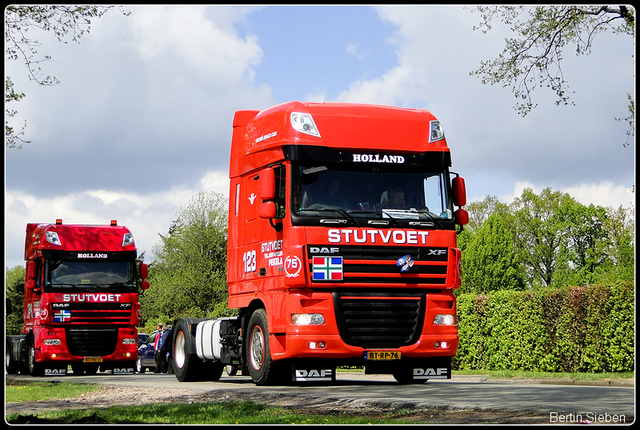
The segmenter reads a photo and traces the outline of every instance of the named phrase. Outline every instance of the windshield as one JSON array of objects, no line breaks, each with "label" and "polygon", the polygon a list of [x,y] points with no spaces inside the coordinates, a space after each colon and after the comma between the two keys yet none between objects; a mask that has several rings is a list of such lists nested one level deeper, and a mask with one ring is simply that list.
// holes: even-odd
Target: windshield
[{"label": "windshield", "polygon": [[326,165],[319,166],[299,165],[294,179],[292,200],[294,215],[312,217],[321,217],[345,215],[349,217],[386,218],[397,220],[430,220],[436,222],[453,219],[453,207],[448,196],[448,174],[446,170],[412,172],[408,171],[383,172],[378,169],[355,171],[339,170]]},{"label": "windshield", "polygon": [[136,278],[135,263],[130,261],[85,261],[52,260],[47,261],[46,278],[45,282],[47,287],[54,290],[63,289],[73,289],[91,291],[126,292],[136,289]]}]

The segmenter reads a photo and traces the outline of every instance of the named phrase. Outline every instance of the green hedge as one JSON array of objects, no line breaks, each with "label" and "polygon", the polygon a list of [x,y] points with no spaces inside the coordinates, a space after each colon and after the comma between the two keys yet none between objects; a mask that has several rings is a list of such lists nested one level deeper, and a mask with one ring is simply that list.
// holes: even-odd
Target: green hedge
[{"label": "green hedge", "polygon": [[462,294],[458,298],[457,307],[459,339],[459,349],[453,361],[453,368],[459,370],[512,370],[558,372],[617,372],[634,370],[635,321],[634,316],[634,284],[622,282],[611,286],[600,285],[543,290],[534,292],[499,291],[483,295]]}]

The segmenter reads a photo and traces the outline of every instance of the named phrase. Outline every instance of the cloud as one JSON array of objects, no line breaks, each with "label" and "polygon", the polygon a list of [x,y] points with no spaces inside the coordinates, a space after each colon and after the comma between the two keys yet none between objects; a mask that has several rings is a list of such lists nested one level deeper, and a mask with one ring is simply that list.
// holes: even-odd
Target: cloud
[{"label": "cloud", "polygon": [[225,85],[251,83],[254,75],[252,68],[261,62],[262,53],[255,36],[239,37],[228,26],[229,22],[218,24],[204,16],[207,8],[203,6],[180,7],[168,6],[160,6],[151,8],[139,8],[130,18],[130,25],[133,37],[131,42],[139,54],[141,59],[153,67],[150,72],[166,72],[166,68],[173,72],[181,72]]},{"label": "cloud", "polygon": [[575,92],[571,97],[577,106],[556,106],[554,93],[543,88],[536,88],[532,95],[539,106],[524,119],[513,110],[516,100],[508,88],[483,85],[479,78],[468,74],[479,67],[481,61],[494,58],[502,51],[505,37],[514,36],[507,26],[497,25],[487,34],[472,30],[481,18],[469,9],[458,6],[425,6],[383,6],[376,8],[381,18],[393,24],[396,29],[388,39],[398,56],[398,64],[378,77],[354,82],[337,97],[337,101],[387,104],[429,109],[443,124],[452,153],[453,169],[467,178],[468,189],[478,195],[509,194],[516,182],[531,183],[587,195],[593,200],[614,204],[613,199],[619,197],[618,205],[627,205],[628,195],[621,191],[634,185],[633,149],[623,147],[627,129],[613,118],[626,116],[626,95],[634,89],[633,38],[607,33],[600,34],[591,56],[570,56],[571,47],[564,48],[563,73]]},{"label": "cloud", "polygon": [[[633,40],[622,35],[601,34],[591,56],[575,58],[567,50],[565,73],[574,87],[576,107],[554,107],[553,98],[542,90],[535,90],[539,108],[523,119],[511,109],[515,100],[508,89],[483,85],[469,74],[483,60],[496,57],[509,30],[498,25],[487,35],[472,30],[479,16],[460,6],[384,6],[375,8],[384,25],[367,15],[367,42],[324,25],[332,19],[330,7],[310,28],[331,32],[332,50],[316,49],[312,58],[290,58],[297,27],[284,25],[293,9],[284,8],[279,27],[263,26],[260,34],[240,33],[238,29],[259,8],[230,6],[131,6],[132,14],[126,18],[114,10],[92,23],[92,31],[78,43],[60,44],[50,35],[32,34],[43,43],[41,51],[54,59],[42,66],[45,73],[59,77],[61,84],[42,89],[26,78],[22,63],[5,61],[5,72],[27,96],[19,105],[17,122],[28,119],[27,138],[34,141],[23,149],[6,151],[5,229],[6,265],[22,264],[25,224],[32,222],[108,223],[112,218],[132,229],[140,249],[150,256],[159,234],[165,234],[178,210],[200,191],[228,192],[228,161],[234,111],[242,109],[261,109],[279,103],[278,96],[294,94],[297,99],[328,101],[328,93],[337,101],[385,104],[429,109],[442,121],[452,153],[453,169],[465,177],[470,199],[492,194],[513,199],[526,185],[538,191],[548,186],[568,193],[582,202],[617,207],[634,201],[628,189],[634,185],[634,147],[623,148],[627,126],[612,119],[626,116],[626,94],[634,91]],[[257,79],[266,56],[262,40],[272,39],[280,61],[290,61],[288,74],[278,60],[269,79]],[[270,85],[278,79],[282,89],[275,96]],[[343,74],[344,58],[350,58],[349,73]],[[311,41],[324,36],[320,33],[304,35]],[[372,71],[372,63],[385,65]],[[280,10],[269,9],[272,18]],[[353,17],[362,16],[355,8]]]},{"label": "cloud", "polygon": [[[617,185],[609,181],[605,181],[600,183],[595,183],[581,184],[577,186],[555,189],[568,194],[583,205],[588,206],[592,204],[597,206],[617,208],[621,206],[627,208],[634,207],[635,196],[632,189],[621,185]],[[511,203],[516,198],[522,196],[522,192],[527,188],[531,189],[535,194],[540,194],[547,186],[525,182],[516,182],[513,194],[500,196],[500,200],[506,203]]]},{"label": "cloud", "polygon": [[10,267],[23,264],[22,258],[26,223],[52,223],[61,218],[65,224],[107,224],[112,220],[117,220],[120,225],[125,225],[130,228],[134,235],[139,253],[145,251],[148,258],[152,256],[152,248],[159,239],[158,234],[166,233],[178,210],[187,203],[195,194],[204,189],[193,189],[180,187],[149,194],[116,192],[107,190],[89,190],[44,198],[18,192],[7,190],[5,194],[5,218],[12,228],[5,228],[5,240],[9,251],[5,258],[5,266]]}]

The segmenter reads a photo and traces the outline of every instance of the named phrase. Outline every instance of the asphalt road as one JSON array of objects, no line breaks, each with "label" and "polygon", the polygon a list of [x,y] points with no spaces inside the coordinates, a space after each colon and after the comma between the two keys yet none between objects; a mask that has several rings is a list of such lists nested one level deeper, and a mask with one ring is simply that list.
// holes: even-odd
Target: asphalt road
[{"label": "asphalt road", "polygon": [[615,418],[627,424],[634,422],[635,412],[635,386],[569,385],[571,381],[558,381],[553,384],[543,381],[539,382],[503,380],[488,380],[481,376],[455,376],[450,380],[433,380],[421,385],[400,385],[389,375],[365,375],[361,373],[340,372],[334,385],[311,385],[260,387],[253,384],[249,377],[238,376],[230,377],[224,375],[219,382],[178,382],[173,374],[157,374],[113,375],[103,372],[92,376],[65,377],[74,381],[140,387],[185,388],[203,392],[233,390],[252,392],[259,390],[263,393],[325,397],[337,400],[407,404],[423,407],[444,407],[460,409],[476,409],[543,412],[548,415],[551,423],[577,423],[579,418],[598,423],[612,423]]}]

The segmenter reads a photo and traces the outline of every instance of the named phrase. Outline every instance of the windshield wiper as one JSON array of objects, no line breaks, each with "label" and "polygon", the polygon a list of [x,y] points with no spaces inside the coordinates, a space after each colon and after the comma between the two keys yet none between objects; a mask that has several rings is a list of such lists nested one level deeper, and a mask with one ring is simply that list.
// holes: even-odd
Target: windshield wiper
[{"label": "windshield wiper", "polygon": [[437,218],[427,209],[423,209],[421,210],[417,210],[417,213],[426,215],[429,220],[433,221],[433,222],[437,227],[442,228],[441,221],[441,220]]},{"label": "windshield wiper", "polygon": [[54,284],[52,283],[47,285],[52,288],[65,288],[70,287],[74,289],[80,288],[78,286],[78,285],[70,283],[58,283]]},{"label": "windshield wiper", "polygon": [[318,208],[316,209],[301,209],[300,212],[334,212],[338,213],[344,217],[342,218],[344,218],[351,221],[354,225],[358,225],[356,221],[348,212],[343,209],[339,208]]}]

